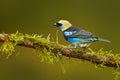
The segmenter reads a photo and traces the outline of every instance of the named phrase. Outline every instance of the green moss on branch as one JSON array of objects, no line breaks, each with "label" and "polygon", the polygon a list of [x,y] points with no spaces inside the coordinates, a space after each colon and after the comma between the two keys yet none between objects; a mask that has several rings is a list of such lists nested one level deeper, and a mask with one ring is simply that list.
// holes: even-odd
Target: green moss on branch
[{"label": "green moss on branch", "polygon": [[103,51],[101,48],[98,52],[92,51],[94,50],[89,49],[89,52],[83,53],[85,52],[81,52],[81,51],[76,49],[72,50],[63,45],[59,44],[55,42],[50,41],[50,36],[49,34],[46,38],[41,35],[33,34],[32,35],[19,33],[18,30],[16,33],[10,34],[0,34],[0,40],[1,44],[0,46],[0,50],[2,53],[3,54],[8,54],[8,57],[13,54],[11,53],[15,50],[15,46],[21,46],[37,49],[39,49],[41,52],[40,57],[41,55],[42,61],[45,60],[46,60],[52,63],[57,59],[58,59],[59,56],[64,56],[69,57],[76,58],[84,60],[89,61],[95,64],[98,64],[106,66],[111,67],[119,68],[120,64],[120,57],[119,55],[115,55],[110,52],[112,51],[106,52],[108,51]]}]

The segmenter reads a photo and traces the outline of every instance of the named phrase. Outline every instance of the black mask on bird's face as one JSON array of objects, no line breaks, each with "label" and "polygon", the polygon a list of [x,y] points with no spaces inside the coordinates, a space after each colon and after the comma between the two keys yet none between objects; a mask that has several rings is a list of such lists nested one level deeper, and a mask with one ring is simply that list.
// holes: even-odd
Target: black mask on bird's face
[{"label": "black mask on bird's face", "polygon": [[62,31],[63,27],[63,24],[58,22],[56,23],[54,23],[53,26],[55,26],[61,29]]},{"label": "black mask on bird's face", "polygon": [[62,23],[57,23],[59,22],[55,23],[54,22],[53,26],[57,26],[58,27],[62,26]]}]

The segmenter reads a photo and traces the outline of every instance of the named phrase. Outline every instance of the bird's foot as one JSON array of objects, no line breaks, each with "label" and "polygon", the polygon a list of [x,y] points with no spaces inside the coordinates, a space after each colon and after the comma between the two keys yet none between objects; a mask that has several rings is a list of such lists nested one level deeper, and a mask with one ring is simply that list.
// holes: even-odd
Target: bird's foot
[{"label": "bird's foot", "polygon": [[88,52],[86,50],[86,47],[83,47],[82,52],[84,53]]}]

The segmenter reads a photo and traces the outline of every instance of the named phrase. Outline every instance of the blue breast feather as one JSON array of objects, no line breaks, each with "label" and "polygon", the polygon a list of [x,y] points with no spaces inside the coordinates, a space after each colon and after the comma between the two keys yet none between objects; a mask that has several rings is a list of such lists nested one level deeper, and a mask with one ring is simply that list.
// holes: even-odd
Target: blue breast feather
[{"label": "blue breast feather", "polygon": [[69,41],[71,43],[78,43],[78,42],[82,43],[86,43],[90,42],[95,41],[98,39],[96,38],[88,38],[84,39],[80,38],[69,38],[68,36],[67,41]]},{"label": "blue breast feather", "polygon": [[79,38],[68,38],[67,40],[71,43],[75,43],[80,42],[81,39]]}]

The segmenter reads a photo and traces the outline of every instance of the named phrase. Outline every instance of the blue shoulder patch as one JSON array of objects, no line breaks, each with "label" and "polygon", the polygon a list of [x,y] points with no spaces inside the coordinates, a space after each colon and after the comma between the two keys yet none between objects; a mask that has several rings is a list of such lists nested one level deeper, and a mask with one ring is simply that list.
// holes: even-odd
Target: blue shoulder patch
[{"label": "blue shoulder patch", "polygon": [[65,31],[64,34],[66,36],[68,36],[72,35],[72,32],[70,31]]}]

